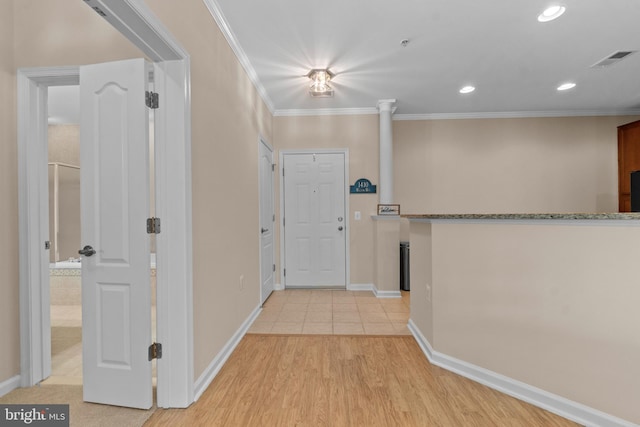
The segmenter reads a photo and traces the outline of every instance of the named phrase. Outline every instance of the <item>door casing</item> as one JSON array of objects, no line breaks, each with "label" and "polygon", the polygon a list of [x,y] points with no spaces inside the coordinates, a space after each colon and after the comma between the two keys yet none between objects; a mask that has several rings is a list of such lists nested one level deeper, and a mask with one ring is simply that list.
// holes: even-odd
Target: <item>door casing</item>
[{"label": "door casing", "polygon": [[[158,360],[157,406],[162,407],[188,407],[194,400],[193,347],[193,304],[191,250],[192,246],[191,183],[190,72],[188,52],[184,49],[143,2],[136,0],[87,0],[89,7],[99,7],[106,15],[105,19],[147,55],[161,71],[154,76],[156,91],[164,93],[165,107],[157,110],[155,143],[156,167],[156,216],[162,218],[164,233],[157,235],[157,341],[164,345],[164,357]],[[47,87],[57,85],[77,85],[79,81],[79,66],[64,67],[19,69],[17,73],[18,87],[18,140],[20,275],[20,309],[21,365],[20,384],[24,387],[35,385],[50,373],[50,351],[48,253],[43,246],[48,237],[48,212],[46,176],[47,100]],[[44,355],[47,351],[49,356],[48,367]],[[167,268],[170,259],[172,268]]]},{"label": "door casing", "polygon": [[345,289],[349,289],[350,283],[350,218],[349,195],[349,149],[306,149],[304,150],[280,150],[279,155],[279,189],[280,201],[279,208],[280,214],[279,218],[280,230],[279,236],[280,242],[280,272],[281,286],[286,288],[285,263],[285,231],[283,226],[285,201],[283,196],[284,192],[284,183],[283,174],[284,158],[286,155],[305,154],[344,154],[345,196],[344,204],[345,212],[345,225],[347,232],[345,239]]}]

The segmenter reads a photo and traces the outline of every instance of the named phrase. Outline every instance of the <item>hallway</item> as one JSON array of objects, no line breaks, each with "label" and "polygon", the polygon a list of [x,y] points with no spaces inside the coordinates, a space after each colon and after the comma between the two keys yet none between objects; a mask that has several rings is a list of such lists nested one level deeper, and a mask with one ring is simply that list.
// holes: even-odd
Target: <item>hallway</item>
[{"label": "hallway", "polygon": [[512,426],[569,427],[577,424],[430,364],[412,337],[406,336],[310,335],[269,335],[247,334],[204,394],[187,409],[158,409],[144,425],[148,427],[169,426],[264,426],[268,427],[311,426],[344,427],[359,426],[404,427],[447,426],[456,427],[467,426],[490,427]]},{"label": "hallway", "polygon": [[384,299],[378,298],[369,291],[321,290],[290,289],[273,292],[264,305],[263,310],[250,329],[248,333],[295,334],[377,335],[410,335],[407,325],[410,309],[410,293],[402,291],[402,298]]}]

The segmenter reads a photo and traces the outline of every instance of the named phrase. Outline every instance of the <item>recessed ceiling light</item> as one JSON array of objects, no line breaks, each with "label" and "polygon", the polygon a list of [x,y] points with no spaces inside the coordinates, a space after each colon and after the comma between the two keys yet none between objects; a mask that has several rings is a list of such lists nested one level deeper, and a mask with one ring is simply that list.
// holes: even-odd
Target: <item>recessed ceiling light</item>
[{"label": "recessed ceiling light", "polygon": [[566,8],[563,6],[558,5],[554,5],[549,7],[542,12],[537,18],[539,22],[546,22],[551,21],[561,16],[565,12]]},{"label": "recessed ceiling light", "polygon": [[558,87],[557,88],[558,91],[565,91],[573,88],[577,85],[575,83],[569,82],[570,83],[565,83],[561,85]]},{"label": "recessed ceiling light", "polygon": [[467,94],[472,92],[476,89],[475,88],[474,86],[465,86],[458,91],[462,94]]}]

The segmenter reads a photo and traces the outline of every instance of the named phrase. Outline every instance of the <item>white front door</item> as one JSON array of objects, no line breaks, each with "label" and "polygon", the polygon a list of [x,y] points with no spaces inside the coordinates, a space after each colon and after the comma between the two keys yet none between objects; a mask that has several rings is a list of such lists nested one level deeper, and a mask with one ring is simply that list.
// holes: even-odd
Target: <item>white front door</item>
[{"label": "white front door", "polygon": [[284,199],[285,283],[287,287],[346,287],[346,252],[345,171],[345,153],[297,153],[283,155],[284,179]]},{"label": "white front door", "polygon": [[260,258],[261,270],[261,282],[260,303],[263,304],[274,289],[274,273],[275,269],[274,258],[274,227],[275,223],[273,184],[273,153],[269,146],[263,141],[260,141],[259,146],[260,201],[260,240],[261,254]]},{"label": "white front door", "polygon": [[151,343],[151,304],[149,238],[145,225],[149,210],[149,177],[148,112],[145,102],[145,91],[147,87],[147,63],[142,59],[131,60],[85,66],[80,68],[80,87],[81,117],[80,122],[81,158],[81,224],[82,246],[90,246],[83,255],[82,268],[83,393],[85,401],[146,409],[152,407],[152,367],[148,357],[148,348]]}]

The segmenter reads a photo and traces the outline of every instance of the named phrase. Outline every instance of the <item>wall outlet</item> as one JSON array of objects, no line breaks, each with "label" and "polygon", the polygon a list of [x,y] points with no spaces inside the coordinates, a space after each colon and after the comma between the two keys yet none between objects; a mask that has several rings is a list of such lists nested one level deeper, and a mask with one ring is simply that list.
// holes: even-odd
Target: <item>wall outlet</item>
[{"label": "wall outlet", "polygon": [[431,302],[432,298],[432,289],[430,284],[428,283],[426,283],[426,298],[428,302]]},{"label": "wall outlet", "polygon": [[240,290],[243,290],[244,288],[244,275],[240,275],[239,280],[239,286]]},{"label": "wall outlet", "polygon": [[354,219],[357,220],[361,220],[361,212],[359,211],[355,211],[354,214]]}]

